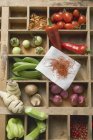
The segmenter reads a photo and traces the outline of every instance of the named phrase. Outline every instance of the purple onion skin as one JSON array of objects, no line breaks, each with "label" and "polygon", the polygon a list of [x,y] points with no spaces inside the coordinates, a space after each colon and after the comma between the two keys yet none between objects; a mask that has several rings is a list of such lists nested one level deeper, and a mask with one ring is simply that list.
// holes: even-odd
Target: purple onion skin
[{"label": "purple onion skin", "polygon": [[64,91],[61,91],[60,95],[63,99],[67,99],[68,97],[68,92],[63,90]]},{"label": "purple onion skin", "polygon": [[81,95],[78,97],[78,102],[79,106],[83,106],[85,102],[85,97]]},{"label": "purple onion skin", "polygon": [[74,85],[72,88],[73,92],[78,94],[82,94],[84,90],[84,87],[81,85]]},{"label": "purple onion skin", "polygon": [[55,84],[53,82],[50,87],[50,90],[53,95],[58,94],[62,91],[62,88],[61,88]]},{"label": "purple onion skin", "polygon": [[70,97],[70,102],[72,106],[77,106],[78,104],[78,95],[76,94],[72,94]]},{"label": "purple onion skin", "polygon": [[56,96],[51,96],[50,99],[53,103],[54,104],[57,106],[60,106],[62,103],[63,102],[61,96],[59,95],[54,95]]}]

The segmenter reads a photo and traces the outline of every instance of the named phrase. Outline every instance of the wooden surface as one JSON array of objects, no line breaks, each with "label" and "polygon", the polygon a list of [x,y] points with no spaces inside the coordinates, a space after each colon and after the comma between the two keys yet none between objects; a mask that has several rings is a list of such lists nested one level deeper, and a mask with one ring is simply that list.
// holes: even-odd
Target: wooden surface
[{"label": "wooden surface", "polygon": [[[92,96],[93,88],[93,76],[91,80],[91,75],[92,67],[89,66],[90,62],[93,66],[92,61],[93,63],[93,56],[88,55],[84,56],[79,56],[80,58],[81,59],[86,61],[85,66],[86,66],[86,70],[85,67],[84,67],[85,73],[83,77],[86,79],[79,79],[73,82],[76,83],[78,82],[85,83],[88,85],[87,93],[88,101],[88,106],[86,107],[49,107],[49,101],[48,99],[44,107],[41,107],[37,108],[41,111],[45,111],[49,116],[49,120],[48,118],[47,123],[46,140],[52,140],[50,139],[57,140],[59,139],[64,140],[70,140],[70,116],[73,115],[85,115],[89,116],[89,121],[88,123],[89,127],[88,132],[89,130],[89,140],[92,140],[92,129],[91,125],[93,113],[93,94]],[[78,30],[74,31],[63,31],[65,34],[66,32],[72,34],[83,33],[87,34],[86,40],[87,44],[89,47],[89,49],[91,45],[90,42],[90,34],[93,34],[93,29],[91,29],[89,28],[90,22],[89,11],[90,13],[90,6],[93,7],[93,3],[92,1],[82,0],[33,0],[35,1],[31,0],[0,0],[0,6],[2,7],[2,11],[1,24],[2,22],[1,31],[1,54],[2,56],[3,48],[4,46],[9,47],[8,44],[8,39],[9,41],[8,35],[8,31],[12,33],[11,29],[7,28],[9,27],[9,7],[16,6],[26,6],[28,11],[31,6],[49,6],[53,7],[54,6],[63,6],[74,7],[72,6],[79,7],[87,7],[88,11],[87,12],[87,17],[89,18],[88,23],[87,30],[79,31]],[[7,116],[3,115],[4,114],[11,114],[4,105],[0,98],[0,115],[1,113],[0,118],[0,140],[6,140],[5,135],[5,127],[6,123],[5,122],[9,116],[5,115]],[[57,137],[56,133],[52,134],[54,135],[49,134],[49,130],[51,130],[53,126],[52,125],[51,123],[55,124],[54,125],[54,128],[55,126],[57,131],[58,129],[58,128],[66,130],[66,126],[67,128],[67,133],[64,137],[64,139],[59,138],[57,139],[54,138]],[[1,64],[3,64],[1,59],[0,66],[1,66],[0,71],[0,90],[5,90],[6,86],[7,74],[8,70],[7,68],[4,76],[4,71],[2,68]],[[46,81],[42,81],[42,83],[45,82],[44,84],[46,84],[46,99],[50,98],[49,97],[49,83],[50,83],[47,79]],[[27,123],[29,119],[28,120],[27,116],[24,116],[25,130],[26,135],[27,133]],[[54,120],[54,117],[55,119],[57,115],[59,119],[62,119],[62,123],[61,121],[62,126],[58,124],[60,122]],[[71,54],[67,54],[70,56],[74,58],[77,58],[78,56]],[[29,20],[29,16],[27,13],[27,26],[28,28]],[[26,104],[24,105],[29,105],[29,103],[28,101],[24,103]],[[21,82],[21,81],[18,82],[21,83],[21,84],[27,82],[25,81]],[[16,30],[15,32],[20,32],[20,30]],[[10,55],[9,53],[9,57],[12,57],[11,53]],[[23,98],[25,102],[25,100],[25,95]],[[66,115],[66,117],[64,120],[64,115]],[[62,132],[58,131],[59,134]],[[86,75],[86,71],[87,71],[87,74],[89,75]],[[82,60],[82,65],[83,65],[83,61]],[[48,16],[49,18],[49,14],[48,12]],[[11,17],[10,20],[12,20]],[[39,82],[37,81],[36,81],[37,83]],[[50,123],[49,123],[50,121],[52,122]],[[63,121],[64,123],[64,125],[63,125]],[[54,115],[55,117],[52,116]]]}]

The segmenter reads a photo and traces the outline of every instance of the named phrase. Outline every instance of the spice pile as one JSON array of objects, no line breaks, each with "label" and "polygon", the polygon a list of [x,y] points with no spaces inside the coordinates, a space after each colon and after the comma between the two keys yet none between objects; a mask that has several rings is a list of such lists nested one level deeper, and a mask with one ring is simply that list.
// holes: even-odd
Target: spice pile
[{"label": "spice pile", "polygon": [[47,23],[47,17],[43,15],[38,15],[34,13],[33,13],[30,18],[30,21],[28,29],[30,30],[33,29],[44,29],[46,27]]},{"label": "spice pile", "polygon": [[75,140],[80,140],[78,139],[83,140],[88,140],[87,136],[88,138],[88,128],[86,118],[78,116],[80,117],[76,120],[76,116],[72,122],[71,120],[71,138]]}]

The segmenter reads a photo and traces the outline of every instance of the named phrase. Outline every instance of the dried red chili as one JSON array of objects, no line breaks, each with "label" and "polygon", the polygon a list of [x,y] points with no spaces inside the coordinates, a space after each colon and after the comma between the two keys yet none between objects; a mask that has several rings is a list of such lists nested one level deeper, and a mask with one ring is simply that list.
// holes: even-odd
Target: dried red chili
[{"label": "dried red chili", "polygon": [[71,67],[71,63],[70,60],[68,60],[63,57],[56,59],[51,59],[51,66],[53,69],[53,71],[56,70],[59,76],[67,77],[67,76],[69,72],[69,68]]}]

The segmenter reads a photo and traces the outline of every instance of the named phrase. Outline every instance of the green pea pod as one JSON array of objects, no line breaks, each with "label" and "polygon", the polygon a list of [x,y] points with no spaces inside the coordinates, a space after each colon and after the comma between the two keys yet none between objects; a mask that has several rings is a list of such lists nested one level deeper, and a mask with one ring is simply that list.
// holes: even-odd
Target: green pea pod
[{"label": "green pea pod", "polygon": [[13,71],[17,71],[17,72],[25,70],[32,70],[36,68],[37,64],[22,64],[24,65],[20,65],[14,68]]},{"label": "green pea pod", "polygon": [[36,140],[38,137],[40,133],[39,132],[39,128],[37,126],[34,130],[25,137],[25,140]]},{"label": "green pea pod", "polygon": [[8,122],[7,126],[6,127],[7,134],[7,138],[11,140],[11,139],[16,138],[22,138],[24,135],[24,128],[21,120],[17,118],[11,118]]}]

